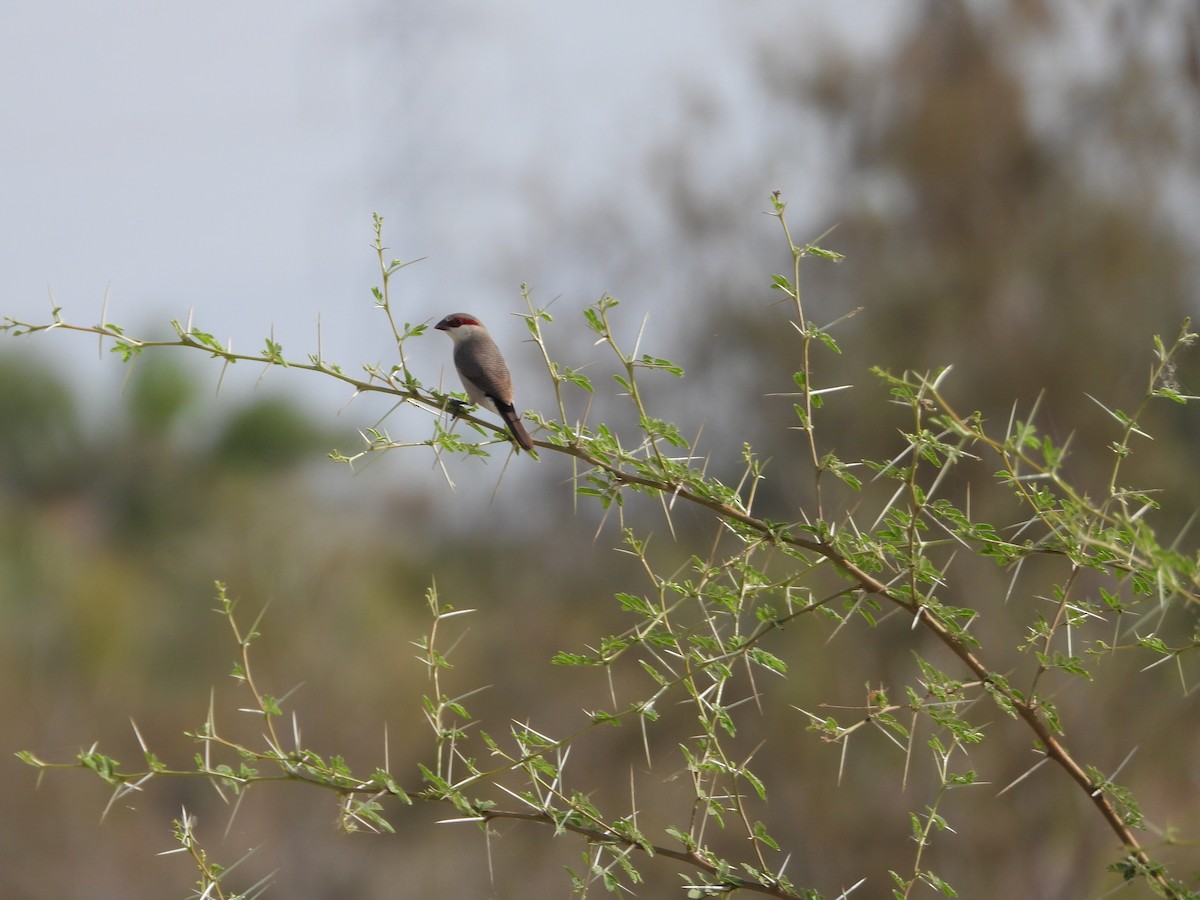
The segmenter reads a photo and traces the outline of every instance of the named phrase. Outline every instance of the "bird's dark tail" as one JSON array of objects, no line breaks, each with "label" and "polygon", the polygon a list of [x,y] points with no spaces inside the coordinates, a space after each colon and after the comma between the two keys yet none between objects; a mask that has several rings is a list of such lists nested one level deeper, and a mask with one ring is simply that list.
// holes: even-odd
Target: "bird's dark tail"
[{"label": "bird's dark tail", "polygon": [[496,402],[497,410],[506,425],[519,446],[527,452],[532,450],[534,445],[531,437],[526,430],[519,415],[511,404],[504,404]]}]

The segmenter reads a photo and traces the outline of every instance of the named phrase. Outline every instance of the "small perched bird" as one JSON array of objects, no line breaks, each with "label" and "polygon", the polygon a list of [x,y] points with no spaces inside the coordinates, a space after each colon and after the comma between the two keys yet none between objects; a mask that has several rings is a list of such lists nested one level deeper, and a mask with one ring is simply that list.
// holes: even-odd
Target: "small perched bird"
[{"label": "small perched bird", "polygon": [[448,335],[454,343],[453,360],[468,396],[473,403],[490,409],[501,417],[519,446],[526,451],[532,450],[533,443],[513,405],[513,390],[511,376],[497,345],[481,322],[471,314],[459,312],[446,316],[435,327]]}]

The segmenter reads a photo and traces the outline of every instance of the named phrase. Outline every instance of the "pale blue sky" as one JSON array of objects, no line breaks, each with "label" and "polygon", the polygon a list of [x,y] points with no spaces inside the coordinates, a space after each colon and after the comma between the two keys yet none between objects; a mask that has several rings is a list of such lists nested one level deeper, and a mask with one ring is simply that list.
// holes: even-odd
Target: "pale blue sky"
[{"label": "pale blue sky", "polygon": [[[652,235],[656,211],[645,199],[644,155],[676,130],[690,97],[714,98],[733,119],[726,145],[694,148],[716,175],[752,147],[766,109],[744,101],[754,80],[752,51],[782,14],[793,23],[796,3],[766,2],[751,7],[675,2],[589,6],[522,1],[494,8],[459,2],[412,8],[345,0],[214,2],[199,7],[142,0],[78,1],[11,6],[0,29],[0,198],[0,241],[6,262],[0,313],[41,320],[48,312],[48,287],[73,322],[96,322],[107,289],[110,320],[141,330],[196,311],[197,324],[241,350],[257,350],[272,327],[291,356],[314,351],[317,315],[321,315],[325,354],[348,365],[385,359],[391,348],[367,292],[377,279],[369,248],[371,211],[383,212],[394,255],[430,257],[399,281],[401,316],[418,320],[463,307],[489,316],[502,338],[523,336],[504,313],[520,309],[519,280],[529,281],[542,301],[566,293],[575,307],[614,287],[606,278],[606,256],[634,256],[644,235],[615,233],[604,253],[591,254],[569,228],[547,228],[540,216],[615,199]],[[835,35],[868,51],[893,27],[900,4],[808,2],[794,51]],[[92,341],[54,334],[41,342],[87,380],[98,370]],[[811,195],[819,189],[819,145],[786,183],[768,185]],[[446,365],[441,343],[426,341],[416,354],[432,368]],[[748,218],[765,205],[764,197],[746,197]],[[634,283],[629,302],[647,306]],[[321,391],[314,377],[300,388]]]}]

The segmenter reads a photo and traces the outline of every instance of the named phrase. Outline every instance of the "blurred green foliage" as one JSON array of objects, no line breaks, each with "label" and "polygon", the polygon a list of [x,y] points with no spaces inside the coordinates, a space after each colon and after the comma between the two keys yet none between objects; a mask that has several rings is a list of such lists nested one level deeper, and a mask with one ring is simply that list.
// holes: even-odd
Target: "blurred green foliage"
[{"label": "blurred green foliage", "polygon": [[43,497],[68,485],[77,484],[84,474],[75,462],[81,438],[73,396],[69,388],[51,367],[34,359],[28,354],[0,356],[0,462],[0,476],[5,494],[27,498]]}]

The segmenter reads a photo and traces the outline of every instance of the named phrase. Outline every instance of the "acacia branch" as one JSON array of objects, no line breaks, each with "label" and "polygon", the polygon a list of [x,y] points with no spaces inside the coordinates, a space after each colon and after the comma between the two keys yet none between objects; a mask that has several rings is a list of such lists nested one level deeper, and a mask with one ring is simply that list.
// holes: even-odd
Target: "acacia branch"
[{"label": "acacia branch", "polygon": [[633,840],[614,832],[577,824],[567,819],[554,817],[547,813],[493,809],[478,812],[478,821],[489,822],[495,819],[511,819],[531,822],[549,826],[579,835],[591,842],[620,845],[625,848],[641,850],[651,857],[659,856],[680,862],[702,871],[716,879],[715,887],[744,890],[780,898],[795,898],[796,894],[777,883],[769,884],[722,875],[719,868],[706,860],[698,850],[681,851],[646,842]]},{"label": "acacia branch", "polygon": [[765,539],[778,541],[819,555],[857,585],[864,593],[878,596],[918,617],[921,623],[969,669],[982,684],[1003,697],[1032,731],[1048,756],[1055,762],[1085,791],[1108,825],[1169,898],[1178,896],[1164,875],[1156,869],[1135,835],[1103,790],[1074,759],[1040,714],[1036,700],[1026,700],[993,673],[949,627],[926,608],[897,595],[883,582],[864,570],[827,542],[796,536],[720,501],[700,495],[682,485],[653,479],[625,471],[578,445],[566,446],[548,445],[552,449],[572,455],[602,470],[619,483],[647,488],[701,506],[757,532]]},{"label": "acacia branch", "polygon": [[[1047,755],[1085,791],[1105,821],[1166,897],[1179,896],[1161,871],[1157,869],[1101,786],[1080,766],[1052,730],[1034,697],[1026,699],[995,675],[961,636],[928,608],[902,596],[862,568],[830,541],[794,534],[793,526],[768,522],[730,504],[701,493],[666,472],[666,463],[660,456],[656,463],[665,471],[662,478],[634,473],[581,443],[535,440],[536,447],[579,459],[605,475],[617,486],[637,487],[707,509],[725,521],[735,522],[766,540],[808,552],[828,562],[866,595],[875,595],[915,616],[988,690],[1000,696],[1033,733]],[[328,375],[352,387],[356,393],[380,393],[438,414],[445,413],[506,438],[504,428],[477,417],[456,406],[448,395],[400,386],[381,373],[368,368],[369,380],[349,376],[339,368],[313,356],[309,363],[285,361],[271,343],[264,355],[240,354],[221,347],[208,336],[176,326],[180,339],[172,341],[138,340],[112,325],[78,326],[60,320],[56,309],[54,323],[33,326],[8,318],[0,329],[21,335],[57,329],[94,334],[114,341],[127,357],[152,347],[182,347],[205,351],[229,365],[242,360]],[[554,820],[547,814],[491,810],[480,814],[484,819],[513,818],[551,824],[596,840],[645,847],[618,835]],[[654,852],[716,874],[716,869],[696,853],[653,847]],[[1005,448],[950,412],[963,431],[1006,458]],[[1124,561],[1105,560],[1106,567],[1131,572],[1139,563],[1134,559]],[[787,897],[771,887],[740,881],[736,887]]]}]

